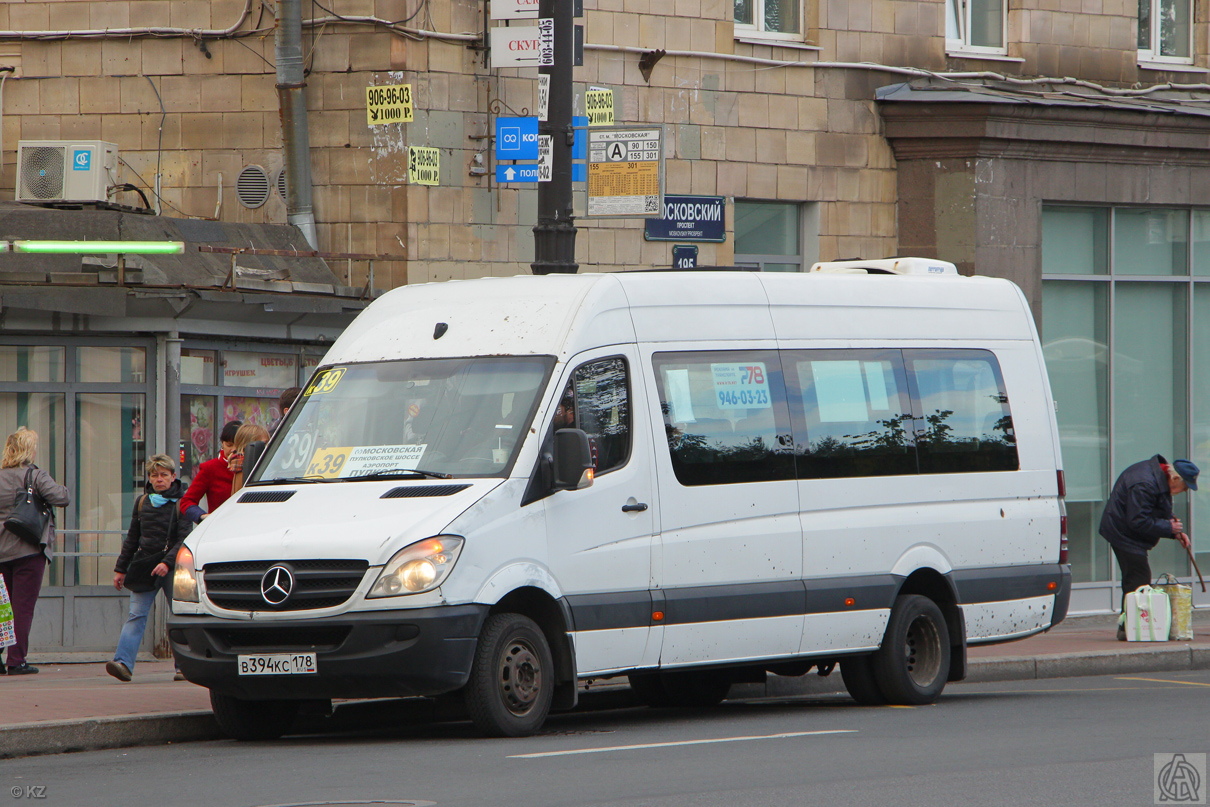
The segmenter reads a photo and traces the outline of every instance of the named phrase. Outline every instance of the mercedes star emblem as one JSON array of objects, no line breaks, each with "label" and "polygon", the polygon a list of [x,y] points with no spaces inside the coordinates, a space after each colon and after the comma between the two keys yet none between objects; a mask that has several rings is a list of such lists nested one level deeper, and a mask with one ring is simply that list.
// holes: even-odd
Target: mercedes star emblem
[{"label": "mercedes star emblem", "polygon": [[286,566],[276,565],[268,569],[262,578],[260,587],[262,596],[266,603],[273,606],[280,606],[286,601],[292,592],[295,582],[293,574]]}]

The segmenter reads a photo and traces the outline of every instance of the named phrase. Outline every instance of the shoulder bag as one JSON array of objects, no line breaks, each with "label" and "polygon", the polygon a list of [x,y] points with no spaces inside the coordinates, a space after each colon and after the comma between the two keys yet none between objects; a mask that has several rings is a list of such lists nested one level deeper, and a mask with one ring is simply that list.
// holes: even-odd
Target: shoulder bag
[{"label": "shoulder bag", "polygon": [[35,468],[32,466],[26,471],[23,490],[19,491],[14,502],[14,509],[4,523],[4,528],[22,540],[36,547],[41,547],[43,535],[52,516],[50,509],[33,487],[32,475]]}]

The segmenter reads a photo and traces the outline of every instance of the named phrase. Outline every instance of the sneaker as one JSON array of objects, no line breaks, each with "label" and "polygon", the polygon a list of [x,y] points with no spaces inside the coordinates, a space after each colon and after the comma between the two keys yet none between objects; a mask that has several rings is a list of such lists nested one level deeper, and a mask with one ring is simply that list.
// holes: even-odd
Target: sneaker
[{"label": "sneaker", "polygon": [[108,674],[124,682],[128,682],[132,680],[132,675],[129,669],[124,663],[115,660],[107,662],[105,669]]},{"label": "sneaker", "polygon": [[8,675],[16,675],[37,674],[40,670],[37,668],[32,666],[26,662],[16,666],[8,666],[6,671]]},{"label": "sneaker", "polygon": [[176,670],[174,674],[173,681],[185,681],[186,679],[185,675],[180,670]]},{"label": "sneaker", "polygon": [[1116,636],[1119,641],[1126,641],[1127,639],[1126,630],[1124,625],[1118,625]]}]

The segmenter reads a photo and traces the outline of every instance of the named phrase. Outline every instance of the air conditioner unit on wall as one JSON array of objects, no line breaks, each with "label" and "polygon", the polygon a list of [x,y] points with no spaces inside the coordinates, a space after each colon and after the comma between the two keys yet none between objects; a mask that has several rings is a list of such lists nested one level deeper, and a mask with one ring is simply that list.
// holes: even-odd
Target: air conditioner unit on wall
[{"label": "air conditioner unit on wall", "polygon": [[108,189],[117,184],[118,148],[116,144],[94,140],[70,141],[66,140],[50,141],[23,140],[18,142],[17,156],[18,176],[15,201],[34,203],[65,202],[95,203],[108,201]]}]

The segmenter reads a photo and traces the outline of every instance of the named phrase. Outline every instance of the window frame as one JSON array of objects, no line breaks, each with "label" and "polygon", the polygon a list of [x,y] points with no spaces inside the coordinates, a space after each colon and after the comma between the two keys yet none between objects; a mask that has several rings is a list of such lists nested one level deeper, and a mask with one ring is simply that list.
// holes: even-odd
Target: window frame
[{"label": "window frame", "polygon": [[[594,467],[594,476],[599,477],[621,469],[628,465],[633,455],[634,443],[634,409],[635,403],[632,367],[626,356],[621,353],[589,359],[575,366],[568,374],[555,403],[556,407],[564,398],[570,390],[576,403],[574,426],[570,427],[582,429],[581,418],[582,409],[579,404],[580,394],[576,387],[577,375],[585,368],[604,361],[620,361],[624,370],[626,402],[626,441],[625,452],[619,461],[607,469],[603,470]],[[550,438],[552,439],[556,427],[552,416],[550,427]],[[591,444],[594,440],[593,435],[587,432]]]},{"label": "window frame", "polygon": [[754,23],[742,23],[735,19],[734,10],[732,15],[735,37],[754,38],[790,42],[804,42],[806,37],[806,17],[808,0],[795,0],[798,4],[798,21],[800,30],[796,32],[789,32],[769,31],[764,28],[764,11],[766,0],[751,0]]},{"label": "window frame", "polygon": [[1159,52],[1163,28],[1162,23],[1161,6],[1164,0],[1146,0],[1150,5],[1150,38],[1149,47],[1145,48],[1139,46],[1137,50],[1137,60],[1140,65],[1194,65],[1195,49],[1194,31],[1196,24],[1194,0],[1173,0],[1173,2],[1186,3],[1188,8],[1189,33],[1186,45],[1188,56],[1172,56],[1164,55]]},{"label": "window frame", "polygon": [[[997,46],[976,45],[971,43],[971,27],[969,9],[969,0],[946,0],[946,10],[944,20],[947,53],[966,56],[974,55],[999,56],[1007,56],[1007,36],[1008,28],[1006,0],[994,0],[1000,4],[1001,24],[1001,44]],[[958,30],[958,38],[951,38],[949,28],[949,15],[952,8]]]}]

